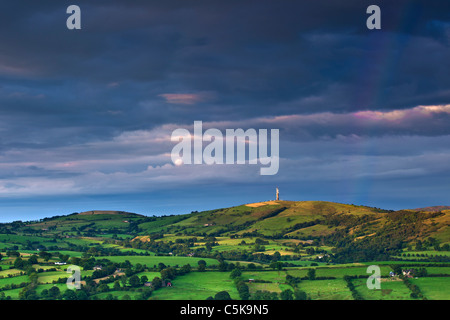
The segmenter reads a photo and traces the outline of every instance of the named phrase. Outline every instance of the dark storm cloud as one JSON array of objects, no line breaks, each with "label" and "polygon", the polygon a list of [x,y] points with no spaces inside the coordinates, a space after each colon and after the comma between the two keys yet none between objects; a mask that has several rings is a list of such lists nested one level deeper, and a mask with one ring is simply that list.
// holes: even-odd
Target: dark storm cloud
[{"label": "dark storm cloud", "polygon": [[[117,108],[134,111],[138,97],[147,94],[147,99],[154,99],[158,94],[208,91],[217,93],[218,98],[212,112],[222,108],[244,117],[262,113],[271,114],[309,113],[329,110],[344,111],[365,109],[410,107],[422,103],[432,104],[443,103],[450,95],[440,91],[449,87],[448,78],[442,73],[447,69],[449,52],[446,22],[449,18],[442,6],[437,6],[432,2],[425,5],[414,1],[382,2],[383,31],[371,33],[365,28],[366,10],[369,1],[348,1],[341,3],[326,1],[303,2],[295,1],[278,2],[274,1],[137,1],[129,2],[101,1],[91,2],[79,1],[83,16],[83,29],[77,33],[65,29],[65,3],[44,2],[39,4],[5,6],[3,12],[18,19],[4,19],[0,40],[5,44],[0,52],[3,64],[9,66],[9,76],[57,80],[88,83],[98,94],[88,98],[91,104],[111,105],[101,87],[110,82],[122,83],[127,82],[144,84],[139,90],[135,89]],[[302,101],[312,96],[321,97],[321,103],[309,103]],[[87,99],[77,105],[82,111]],[[86,96],[86,92],[80,90],[79,95]],[[410,100],[404,106],[406,95]]]},{"label": "dark storm cloud", "polygon": [[[95,135],[110,135],[116,130],[147,128],[167,122],[190,122],[201,115],[205,120],[245,118],[257,115],[284,115],[330,111],[339,112],[373,109],[393,109],[413,107],[420,104],[437,104],[449,102],[449,80],[445,73],[449,67],[448,12],[442,2],[393,1],[379,1],[382,11],[382,31],[370,32],[365,27],[367,1],[307,1],[150,1],[81,1],[77,3],[82,9],[82,30],[74,32],[65,28],[67,2],[41,1],[28,3],[2,3],[0,73],[3,90],[0,102],[4,113],[12,114],[16,112],[38,117],[42,126],[83,126]],[[199,92],[210,92],[217,98],[189,109],[168,106],[160,96],[166,94],[195,94]],[[7,85],[11,83],[19,83],[18,89]],[[41,101],[30,101],[34,97],[41,97]]]}]

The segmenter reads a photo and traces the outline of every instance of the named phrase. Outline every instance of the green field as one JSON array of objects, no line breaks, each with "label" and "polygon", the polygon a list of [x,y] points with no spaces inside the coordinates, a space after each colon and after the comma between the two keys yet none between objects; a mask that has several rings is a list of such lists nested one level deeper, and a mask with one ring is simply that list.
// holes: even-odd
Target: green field
[{"label": "green field", "polygon": [[448,300],[450,292],[450,277],[424,277],[426,278],[412,279],[410,281],[419,287],[426,298],[430,300]]},{"label": "green field", "polygon": [[127,260],[134,264],[140,263],[149,267],[162,263],[168,266],[181,266],[189,263],[192,267],[196,267],[199,260],[204,260],[209,266],[218,264],[218,260],[207,258],[185,257],[172,256],[174,257],[168,256],[112,256],[106,258],[113,262],[123,262]]},{"label": "green field", "polygon": [[311,281],[309,280],[303,281],[299,284],[299,288],[307,293],[312,300],[352,300],[351,292],[348,289],[345,282],[341,279],[336,279],[332,280],[315,280]]},{"label": "green field", "polygon": [[357,290],[362,296],[366,300],[411,300],[410,296],[411,292],[405,285],[402,280],[398,280],[382,279],[380,285],[380,289],[368,289],[366,282],[366,279],[354,279],[353,282]]},{"label": "green field", "polygon": [[187,300],[203,300],[210,296],[214,296],[218,292],[224,290],[228,291],[231,297],[235,299],[239,299],[238,293],[233,282],[229,277],[229,273],[217,272],[205,272],[201,273],[190,273],[190,274],[177,277],[173,282],[173,286],[159,289],[153,293],[151,299],[176,300],[182,299]]},{"label": "green field", "polygon": [[21,275],[23,276],[19,276],[4,278],[0,279],[0,288],[4,288],[7,285],[16,284],[16,285],[26,282],[24,283],[28,283],[29,281],[29,277],[26,275]]},{"label": "green field", "polygon": [[49,272],[39,273],[39,275],[38,279],[39,283],[51,283],[54,281],[59,279],[60,278],[67,278],[71,275],[70,274],[63,271],[51,271]]}]

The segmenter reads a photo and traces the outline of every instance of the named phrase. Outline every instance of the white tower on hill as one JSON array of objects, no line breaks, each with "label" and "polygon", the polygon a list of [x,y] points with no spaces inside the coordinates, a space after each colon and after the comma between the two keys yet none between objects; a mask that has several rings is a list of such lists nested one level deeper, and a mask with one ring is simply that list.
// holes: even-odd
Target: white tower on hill
[{"label": "white tower on hill", "polygon": [[276,191],[276,199],[278,202],[279,198],[279,190],[277,186]]}]

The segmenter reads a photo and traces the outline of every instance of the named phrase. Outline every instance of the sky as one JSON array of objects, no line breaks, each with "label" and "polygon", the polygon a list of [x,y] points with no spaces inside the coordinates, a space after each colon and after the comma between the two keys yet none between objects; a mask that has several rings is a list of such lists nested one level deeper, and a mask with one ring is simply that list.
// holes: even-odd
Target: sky
[{"label": "sky", "polygon": [[[2,1],[0,5],[0,222],[34,219],[89,210],[122,210],[148,215],[178,214],[274,199],[277,186],[282,200],[319,200],[364,205],[392,210],[449,204],[450,174],[450,3],[446,1],[371,1],[357,0],[335,1],[218,0],[116,1]],[[192,132],[194,121],[202,121],[204,129],[279,129],[279,169],[276,175],[260,175],[260,165],[249,164],[175,165],[170,158],[175,144],[170,135],[179,127]],[[77,4],[81,11],[81,29],[69,30],[66,25],[68,5]],[[381,29],[368,30],[366,8],[373,4],[379,5],[381,13]]]}]

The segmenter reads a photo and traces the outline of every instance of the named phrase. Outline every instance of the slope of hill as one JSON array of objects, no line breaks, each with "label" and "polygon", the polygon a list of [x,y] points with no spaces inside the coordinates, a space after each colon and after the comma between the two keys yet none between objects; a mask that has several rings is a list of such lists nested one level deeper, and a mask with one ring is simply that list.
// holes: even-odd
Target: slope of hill
[{"label": "slope of hill", "polygon": [[64,216],[49,218],[19,226],[3,225],[6,229],[44,235],[71,235],[98,236],[102,234],[127,234],[135,238],[147,241],[151,238],[155,239],[166,234],[190,236],[227,237],[235,238],[258,237],[269,239],[289,239],[301,241],[317,241],[340,250],[347,250],[346,254],[367,250],[395,250],[407,244],[413,244],[431,237],[443,243],[450,243],[450,211],[418,211],[408,210],[394,211],[364,206],[320,201],[269,201],[187,214],[156,217],[151,217],[120,211],[90,211]]},{"label": "slope of hill", "polygon": [[139,215],[137,214],[128,212],[120,211],[102,210],[93,210],[91,211],[87,211],[79,213],[77,214],[82,215],[96,215],[100,214],[113,215]]},{"label": "slope of hill", "polygon": [[[68,288],[61,296],[49,294],[52,287],[65,288],[68,275],[66,269],[69,264],[81,267],[85,283],[90,283],[82,292],[93,299],[114,299],[127,294],[134,299],[204,299],[224,290],[235,290],[234,298],[240,297],[239,285],[229,277],[235,274],[238,266],[242,282],[247,279],[248,293],[241,298],[267,299],[266,293],[277,296],[290,287],[295,291],[298,282],[311,299],[323,299],[328,289],[332,299],[361,299],[355,292],[371,299],[395,299],[401,295],[409,299],[449,297],[443,290],[448,282],[450,255],[450,210],[437,211],[391,210],[322,201],[267,201],[187,214],[152,217],[127,212],[96,210],[26,222],[17,221],[0,225],[0,293],[12,299],[65,299],[66,292],[74,292]],[[378,290],[366,290],[367,271],[368,265],[380,265],[383,277],[384,294]],[[420,288],[390,277],[390,271],[400,274],[405,266],[415,275],[411,281],[419,281]],[[162,278],[173,280],[173,285],[167,289],[160,282]],[[150,288],[143,284],[144,274],[154,287]],[[335,284],[341,285],[342,295],[337,295]],[[354,284],[358,291],[353,290],[348,284]],[[212,287],[205,293],[205,284]],[[117,275],[121,277],[119,282],[114,280]]]},{"label": "slope of hill", "polygon": [[207,211],[193,214],[185,219],[167,227],[166,232],[199,232],[211,235],[215,235],[235,233],[239,235],[250,233],[259,234],[272,237],[279,237],[287,235],[299,230],[314,225],[318,225],[341,216],[344,220],[357,219],[358,221],[359,217],[370,216],[372,219],[388,211],[362,206],[358,206],[319,201],[271,201],[244,205],[233,207]]},{"label": "slope of hill", "polygon": [[58,235],[64,232],[86,232],[96,234],[108,231],[113,232],[135,232],[136,224],[147,218],[144,216],[139,214],[121,211],[94,210],[78,213],[74,213],[69,215],[44,218],[36,222],[27,223],[25,226],[29,231],[50,233],[53,234]]},{"label": "slope of hill", "polygon": [[414,211],[431,212],[436,212],[446,210],[450,210],[450,206],[432,206],[428,207],[412,209],[410,209]]},{"label": "slope of hill", "polygon": [[237,236],[252,234],[275,238],[297,238],[302,239],[310,237],[330,236],[335,233],[345,232],[348,236],[361,237],[376,234],[385,229],[392,227],[400,221],[408,222],[410,226],[402,226],[406,230],[414,224],[417,234],[408,234],[407,240],[445,233],[448,226],[449,211],[436,211],[436,207],[427,211],[412,210],[394,211],[370,207],[321,201],[268,201],[206,211],[187,214],[156,217],[149,217],[129,212],[96,210],[49,218],[44,218],[37,222],[28,223],[25,227],[37,231],[51,231],[55,232],[96,230],[102,232],[132,232],[138,235],[147,235],[153,233],[168,233],[201,234],[214,236],[235,234]]}]

